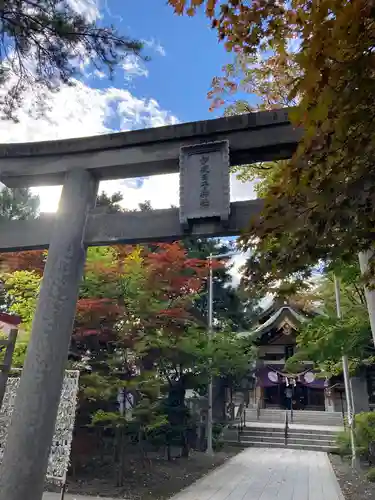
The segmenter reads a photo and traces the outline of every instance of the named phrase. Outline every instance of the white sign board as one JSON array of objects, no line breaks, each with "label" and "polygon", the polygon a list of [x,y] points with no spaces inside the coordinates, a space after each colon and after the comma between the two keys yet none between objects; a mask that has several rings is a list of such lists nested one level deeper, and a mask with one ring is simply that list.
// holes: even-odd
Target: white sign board
[{"label": "white sign board", "polygon": [[[63,481],[69,465],[72,439],[75,419],[78,391],[79,371],[74,371],[66,370],[63,384],[53,440],[51,447],[47,471],[47,478]],[[20,377],[9,377],[2,407],[0,411],[0,461],[2,461],[9,426],[13,410]]]},{"label": "white sign board", "polygon": [[187,224],[189,220],[217,217],[224,221],[229,219],[230,205],[229,152],[229,145],[228,141],[214,142],[190,146],[182,147],[180,151],[180,223]]}]

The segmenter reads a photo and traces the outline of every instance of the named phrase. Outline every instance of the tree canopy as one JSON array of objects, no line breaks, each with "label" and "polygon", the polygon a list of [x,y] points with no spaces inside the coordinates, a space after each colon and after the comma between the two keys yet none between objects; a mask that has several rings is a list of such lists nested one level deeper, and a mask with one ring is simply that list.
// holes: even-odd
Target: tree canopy
[{"label": "tree canopy", "polygon": [[26,89],[32,87],[36,97],[45,103],[46,91],[57,90],[63,84],[73,84],[73,79],[82,73],[82,66],[88,62],[98,69],[106,69],[110,76],[119,62],[129,53],[139,56],[143,45],[140,42],[122,35],[112,26],[104,26],[91,17],[82,15],[76,11],[68,0],[21,0],[5,0],[0,7],[1,28],[0,33],[0,82],[4,90],[1,95],[0,106],[3,113],[14,117],[15,108],[19,105]]},{"label": "tree canopy", "polygon": [[[298,106],[290,115],[293,123],[303,129],[303,138],[292,161],[283,163],[265,192],[265,208],[259,221],[252,223],[248,233],[241,238],[243,249],[254,245],[256,249],[248,265],[248,281],[264,288],[291,275],[303,278],[310,275],[312,266],[321,260],[331,261],[373,245],[375,171],[372,159],[374,155],[374,115],[373,97],[375,28],[372,3],[365,0],[347,2],[339,0],[297,0],[282,4],[276,2],[240,0],[168,0],[177,13],[193,15],[202,7],[228,51],[276,64],[272,71],[272,75],[291,67],[296,69],[289,99],[298,97]],[[236,91],[235,83],[228,81],[225,89]]]},{"label": "tree canopy", "polygon": [[[218,377],[221,389],[236,386],[248,373],[249,365],[255,354],[253,346],[248,340],[237,337],[230,328],[243,316],[243,310],[235,299],[234,291],[225,287],[228,276],[221,262],[215,262],[217,302],[221,306],[217,316],[217,331],[211,340],[207,335],[207,321],[204,301],[208,271],[207,252],[217,248],[217,241],[204,241],[196,242],[178,242],[145,246],[113,246],[88,249],[83,279],[80,287],[70,349],[70,366],[80,370],[79,426],[103,426],[128,433],[141,444],[150,439],[169,445],[173,442],[187,452],[189,447],[187,435],[193,421],[185,400],[186,391],[191,389],[200,394],[205,395],[209,374]],[[3,276],[8,310],[21,315],[23,329],[26,333],[16,347],[13,363],[22,366],[43,272],[45,252],[19,252],[4,262],[5,271]],[[119,413],[117,399],[120,392],[129,396],[131,403],[125,414]],[[117,203],[117,198],[103,198],[102,206],[108,208]]]},{"label": "tree canopy", "polygon": [[[288,359],[287,364],[288,368],[298,367],[300,362],[308,360],[314,362],[316,366],[328,376],[335,375],[342,372],[342,355],[344,354],[348,356],[352,373],[366,364],[373,364],[375,351],[371,341],[371,332],[358,262],[353,261],[349,263],[336,262],[329,270],[319,277],[311,294],[316,305],[322,314],[318,315],[301,327],[297,340],[298,350],[294,356]],[[334,273],[340,284],[341,319],[337,319],[334,279]]]},{"label": "tree canopy", "polygon": [[30,189],[26,188],[9,188],[5,186],[2,186],[0,192],[0,219],[17,220],[23,220],[37,217],[39,206],[39,197],[31,193]]},{"label": "tree canopy", "polygon": [[[218,262],[215,258],[213,261],[215,266],[213,274],[213,310],[215,323],[219,329],[228,328],[234,331],[247,329],[253,320],[257,310],[257,302],[255,298],[250,297],[239,287],[232,287],[232,277],[230,274],[230,264],[228,264],[228,258],[224,258]],[[187,238],[182,243],[188,254],[192,258],[207,259],[210,254],[227,254],[233,251],[233,247],[225,241],[209,238]],[[194,305],[199,312],[207,319],[208,313],[207,293],[202,293],[195,300]]]},{"label": "tree canopy", "polygon": [[[30,189],[26,188],[9,188],[2,185],[0,188],[0,220],[21,220],[37,218],[39,210],[39,197],[31,193]],[[2,271],[6,270],[29,269],[40,268],[42,257],[40,252],[30,252],[20,253],[16,252],[11,254],[7,253],[0,254],[0,267]],[[0,278],[1,287],[0,292],[0,310],[7,309],[8,302],[1,278]],[[29,266],[25,263],[27,259]]]}]

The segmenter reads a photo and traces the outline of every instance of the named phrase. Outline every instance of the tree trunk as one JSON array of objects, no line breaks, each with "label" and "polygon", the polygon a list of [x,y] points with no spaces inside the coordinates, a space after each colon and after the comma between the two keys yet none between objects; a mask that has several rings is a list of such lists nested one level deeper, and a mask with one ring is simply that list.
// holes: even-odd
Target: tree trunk
[{"label": "tree trunk", "polygon": [[115,433],[114,456],[115,483],[117,487],[122,487],[124,479],[123,475],[124,455],[124,433],[122,428],[116,428]]},{"label": "tree trunk", "polygon": [[185,395],[186,391],[184,378],[181,378],[170,386],[167,401],[167,410],[168,420],[171,427],[171,434],[173,435],[174,431],[178,432],[180,436],[181,455],[185,457],[189,456],[189,445],[187,437],[187,431],[189,411],[185,404]]}]

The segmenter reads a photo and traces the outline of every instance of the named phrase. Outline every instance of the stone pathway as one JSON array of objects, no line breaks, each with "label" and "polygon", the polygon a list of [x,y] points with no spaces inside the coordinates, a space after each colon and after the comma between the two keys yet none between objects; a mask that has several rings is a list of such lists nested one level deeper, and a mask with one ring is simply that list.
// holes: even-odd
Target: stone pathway
[{"label": "stone pathway", "polygon": [[249,448],[177,495],[171,500],[344,500],[330,463],[326,453],[285,449]]},{"label": "stone pathway", "polygon": [[[248,448],[203,478],[173,497],[171,500],[344,500],[329,460],[327,454],[322,452],[303,451],[287,449]],[[94,497],[85,497],[77,495],[66,495],[64,500],[93,500]],[[59,500],[59,494],[47,493],[43,496],[43,500]],[[100,500],[111,500],[102,498]]]},{"label": "stone pathway", "polygon": [[[83,496],[82,495],[70,494],[66,493],[63,500],[115,500],[113,499],[101,497]],[[60,500],[61,496],[57,493],[44,493],[43,498],[42,500]],[[120,499],[115,499],[118,500],[122,500]]]}]

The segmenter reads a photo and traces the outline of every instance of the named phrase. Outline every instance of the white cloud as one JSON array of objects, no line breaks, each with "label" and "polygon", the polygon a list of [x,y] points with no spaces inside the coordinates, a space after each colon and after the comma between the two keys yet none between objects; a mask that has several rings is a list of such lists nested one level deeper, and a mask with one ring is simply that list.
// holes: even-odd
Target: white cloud
[{"label": "white cloud", "polygon": [[141,188],[132,187],[128,182],[118,181],[106,181],[100,184],[100,188],[111,194],[117,191],[122,191],[124,198],[123,204],[124,208],[133,209],[138,208],[139,203],[150,200],[151,204],[154,209],[170,208],[171,205],[179,206],[179,178],[178,174],[169,174],[165,175],[159,175],[150,177],[145,179]]},{"label": "white cloud", "polygon": [[149,73],[147,67],[146,69],[145,64],[140,57],[138,57],[134,54],[127,55],[122,63],[122,68],[124,71],[125,80],[129,80],[135,77],[143,76],[148,77]]},{"label": "white cloud", "polygon": [[160,54],[162,56],[166,56],[166,52],[163,46],[159,44],[155,46],[155,48],[156,52]]},{"label": "white cloud", "polygon": [[112,112],[108,105],[108,97],[107,92],[90,88],[78,81],[74,87],[63,87],[59,92],[48,94],[48,107],[43,118],[38,119],[35,107],[35,93],[30,89],[24,96],[23,104],[18,113],[19,123],[7,121],[0,121],[0,134],[3,142],[23,142],[59,139],[93,135],[109,132],[109,128],[105,125]]},{"label": "white cloud", "polygon": [[99,3],[97,0],[67,0],[72,9],[78,14],[85,18],[87,22],[93,22],[101,17]]},{"label": "white cloud", "polygon": [[97,78],[101,80],[105,78],[107,76],[104,72],[99,70],[95,70],[93,73],[93,75]]},{"label": "white cloud", "polygon": [[0,131],[2,142],[23,142],[81,137],[112,132],[110,125],[111,119],[118,121],[122,130],[129,130],[134,128],[158,126],[164,124],[177,123],[177,118],[161,108],[155,99],[141,99],[136,97],[127,90],[112,87],[102,90],[91,88],[81,82],[76,82],[75,86],[71,87],[65,86],[60,91],[48,95],[48,103],[49,107],[46,111],[44,117],[38,119],[38,115],[35,109],[35,92],[31,89],[25,94],[23,104],[18,113],[19,122],[0,121]]},{"label": "white cloud", "polygon": [[178,123],[178,119],[168,111],[161,109],[159,103],[154,99],[142,99],[136,98],[128,91],[116,89],[112,89],[110,93],[112,99],[117,105],[117,113],[120,120],[120,126],[121,130],[128,130],[136,128],[140,128],[157,127],[165,125],[170,125]]},{"label": "white cloud", "polygon": [[[167,111],[161,108],[156,99],[141,99],[136,97],[127,90],[112,87],[102,90],[91,88],[81,82],[76,82],[75,86],[71,87],[65,86],[58,92],[48,95],[48,108],[43,117],[39,117],[35,108],[35,89],[29,91],[25,94],[23,104],[18,113],[19,122],[0,120],[0,135],[3,143],[28,142],[88,136],[112,132],[111,123],[115,123],[122,130],[151,127],[177,123],[177,118]],[[138,207],[138,202],[148,198],[154,198],[155,192],[163,199],[162,186],[169,182],[162,178],[154,183],[150,180],[144,180],[145,189],[141,192],[129,183],[125,184],[118,181],[103,183],[103,187],[111,191],[123,190],[127,207],[132,208]],[[44,187],[32,189],[40,195],[41,203],[41,211],[56,211],[61,187]],[[155,199],[155,209],[161,204]],[[173,203],[176,199],[172,197]]]},{"label": "white cloud", "polygon": [[241,278],[242,274],[242,268],[246,262],[250,255],[250,252],[246,252],[244,253],[240,253],[235,255],[231,258],[230,263],[234,266],[230,269],[229,273],[231,274],[232,278],[232,286],[238,286],[240,283]]},{"label": "white cloud", "polygon": [[122,16],[117,13],[113,13],[111,8],[109,6],[108,0],[102,0],[101,3],[102,5],[101,10],[103,10],[106,12],[107,16],[113,19],[115,19],[120,23],[122,23],[124,20],[123,16]]},{"label": "white cloud", "polygon": [[142,40],[144,46],[153,50],[160,55],[164,57],[165,55],[166,57],[166,52],[163,46],[159,42],[154,39],[151,39],[147,40]]}]

